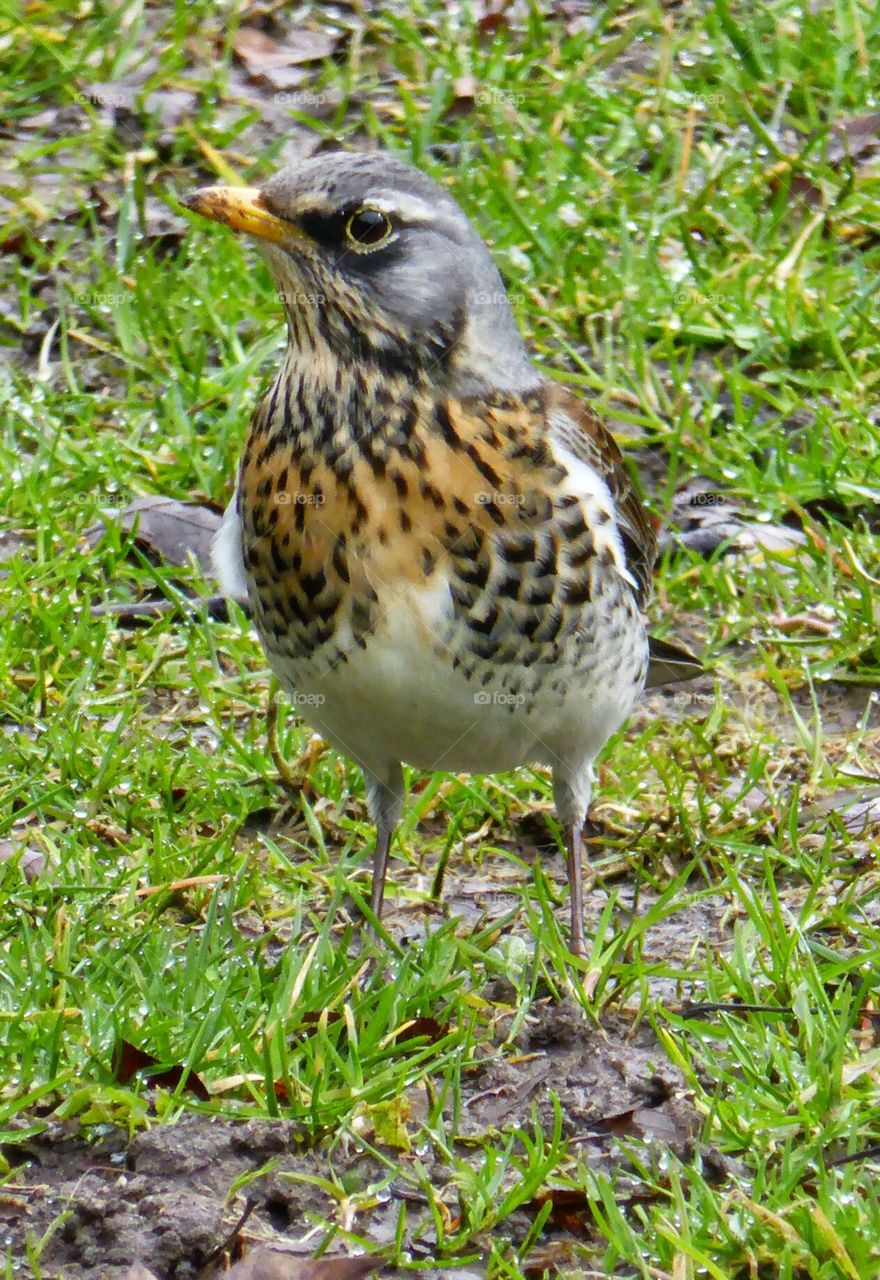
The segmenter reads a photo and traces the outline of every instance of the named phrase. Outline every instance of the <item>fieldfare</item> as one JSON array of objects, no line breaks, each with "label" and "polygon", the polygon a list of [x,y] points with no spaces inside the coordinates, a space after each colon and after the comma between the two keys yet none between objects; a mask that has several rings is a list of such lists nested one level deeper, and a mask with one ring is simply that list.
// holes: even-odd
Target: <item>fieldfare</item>
[{"label": "fieldfare", "polygon": [[[184,201],[187,208],[255,238],[267,262],[287,312],[288,344],[281,368],[253,414],[231,502],[216,543],[216,564],[225,592],[246,597],[271,667],[312,728],[363,768],[369,810],[377,828],[370,906],[380,917],[389,845],[404,804],[403,761],[419,769],[495,773],[534,763],[552,768],[554,799],[565,840],[571,904],[571,951],[584,955],[582,837],[598,752],[630,712],[646,681],[650,651],[643,616],[656,550],[655,534],[613,438],[589,407],[535,368],[515,323],[501,277],[486,245],[452,197],[429,177],[389,154],[333,153],[284,169],[260,188],[208,187]],[[676,652],[663,652],[676,678]]]}]

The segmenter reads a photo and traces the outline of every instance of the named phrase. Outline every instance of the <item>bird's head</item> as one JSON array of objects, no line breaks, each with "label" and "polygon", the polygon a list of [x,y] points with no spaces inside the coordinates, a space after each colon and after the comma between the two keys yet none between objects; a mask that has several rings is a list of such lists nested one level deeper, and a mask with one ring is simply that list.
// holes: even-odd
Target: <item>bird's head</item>
[{"label": "bird's head", "polygon": [[260,187],[215,186],[201,189],[183,201],[186,207],[254,238],[268,263],[287,312],[291,343],[305,359],[328,351],[337,360],[376,362],[416,377],[430,372],[431,380],[459,396],[494,389],[521,391],[539,381],[515,324],[500,275],[483,240],[450,194],[419,170],[385,153],[327,153],[283,170]]}]

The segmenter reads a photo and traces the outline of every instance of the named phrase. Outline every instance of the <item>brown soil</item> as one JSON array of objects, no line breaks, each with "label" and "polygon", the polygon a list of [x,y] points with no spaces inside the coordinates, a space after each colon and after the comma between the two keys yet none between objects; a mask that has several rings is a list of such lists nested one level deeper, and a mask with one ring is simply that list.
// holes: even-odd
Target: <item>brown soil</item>
[{"label": "brown soil", "polygon": [[[0,1230],[20,1275],[30,1275],[24,1245],[51,1230],[51,1239],[40,1259],[42,1280],[120,1280],[138,1262],[160,1280],[198,1280],[221,1275],[228,1262],[263,1244],[303,1258],[313,1255],[325,1233],[314,1223],[339,1221],[342,1208],[325,1190],[301,1178],[331,1178],[357,1190],[383,1182],[388,1168],[350,1139],[311,1147],[299,1125],[285,1120],[235,1121],[188,1113],[175,1124],[161,1123],[129,1140],[125,1132],[103,1126],[90,1143],[60,1124],[25,1144],[6,1148],[7,1159],[24,1160],[0,1192]],[[554,1126],[553,1092],[559,1100],[564,1135],[584,1163],[608,1167],[626,1160],[615,1135],[628,1135],[685,1153],[698,1133],[698,1118],[649,1027],[617,1018],[592,1026],[573,1004],[546,1001],[527,1019],[514,1044],[506,1044],[500,1027],[498,1048],[464,1077],[457,1157],[481,1161],[483,1143],[494,1134],[532,1128],[535,1117],[547,1134]],[[357,1213],[347,1227],[376,1246],[391,1244],[402,1201],[407,1211],[406,1241],[411,1257],[428,1261],[435,1256],[436,1234],[426,1197],[403,1176],[377,1192],[373,1206]],[[584,1205],[546,1226],[545,1240],[566,1252],[591,1237],[589,1214]],[[450,1169],[429,1148],[417,1154],[434,1188],[449,1187]],[[525,1236],[537,1208],[525,1207],[504,1224],[512,1236]],[[403,1169],[414,1166],[416,1153],[388,1152]],[[238,1235],[233,1229],[249,1199],[256,1207]],[[453,1217],[459,1208],[451,1187],[443,1196]],[[439,1264],[425,1275],[454,1274]],[[334,1244],[329,1254],[347,1252],[343,1243]],[[234,1185],[246,1175],[257,1175],[243,1187]],[[454,1275],[480,1274],[455,1268]]]}]

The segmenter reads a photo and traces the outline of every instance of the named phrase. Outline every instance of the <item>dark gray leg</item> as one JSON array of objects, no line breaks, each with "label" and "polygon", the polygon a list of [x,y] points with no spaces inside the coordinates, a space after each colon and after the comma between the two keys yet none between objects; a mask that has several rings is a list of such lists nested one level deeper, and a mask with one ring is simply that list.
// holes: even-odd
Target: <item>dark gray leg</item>
[{"label": "dark gray leg", "polygon": [[565,828],[565,839],[568,877],[570,888],[570,910],[571,916],[570,949],[573,955],[584,957],[586,953],[583,913],[583,848],[582,829],[579,823]]},{"label": "dark gray leg", "polygon": [[364,770],[368,808],[377,830],[377,836],[373,862],[371,897],[371,908],[377,918],[381,918],[384,898],[384,891],[388,854],[393,833],[401,818],[404,804],[404,788],[402,768],[398,762],[389,767],[383,778]]},{"label": "dark gray leg", "polygon": [[570,939],[570,951],[577,956],[586,956],[583,911],[584,877],[583,868],[583,828],[591,796],[593,776],[590,762],[575,770],[567,770],[558,765],[553,771],[554,796],[557,814],[564,831],[568,877],[570,889],[571,934]]}]

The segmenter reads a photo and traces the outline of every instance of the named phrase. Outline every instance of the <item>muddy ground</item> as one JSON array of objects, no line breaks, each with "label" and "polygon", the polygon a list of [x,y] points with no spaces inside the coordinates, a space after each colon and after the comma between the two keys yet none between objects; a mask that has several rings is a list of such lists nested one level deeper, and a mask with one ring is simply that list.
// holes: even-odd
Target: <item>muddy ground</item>
[{"label": "muddy ground", "polygon": [[[310,1148],[300,1126],[285,1120],[228,1121],[190,1113],[174,1125],[161,1124],[128,1140],[126,1132],[105,1128],[90,1145],[60,1124],[7,1155],[23,1162],[0,1193],[0,1221],[19,1274],[29,1275],[23,1239],[53,1235],[41,1259],[43,1280],[122,1280],[136,1261],[162,1280],[188,1280],[221,1273],[226,1262],[262,1244],[299,1257],[311,1256],[324,1235],[314,1223],[339,1219],[341,1207],[320,1187],[300,1181],[301,1177],[343,1179],[349,1188],[365,1188],[384,1179],[387,1167],[350,1141]],[[666,1060],[650,1028],[613,1017],[601,1027],[588,1025],[576,1006],[545,1000],[512,1044],[487,1057],[467,1075],[463,1088],[461,1138],[455,1153],[480,1159],[479,1138],[491,1130],[531,1129],[534,1107],[546,1133],[554,1127],[551,1088],[559,1099],[564,1133],[583,1160],[591,1164],[621,1163],[616,1134],[629,1134],[683,1151],[690,1148],[700,1122],[685,1094],[680,1075]],[[347,1225],[378,1247],[392,1243],[402,1201],[407,1205],[407,1246],[413,1259],[430,1262],[437,1238],[427,1199],[415,1189],[397,1181],[378,1193],[376,1206],[354,1216]],[[577,1244],[588,1245],[591,1232],[586,1208],[576,1201],[556,1223],[551,1216],[540,1257],[550,1251],[573,1262]],[[402,1157],[423,1162],[434,1187],[448,1185],[450,1170],[429,1150]],[[540,1206],[537,1202],[516,1214],[511,1224],[523,1238]],[[249,1200],[256,1207],[238,1235],[233,1230]],[[263,1174],[236,1191],[237,1182],[262,1170]],[[452,1199],[446,1206],[454,1219],[458,1207]],[[448,1274],[441,1264],[428,1275]]]},{"label": "muddy ground", "polygon": [[[313,1145],[300,1125],[287,1120],[228,1120],[186,1111],[174,1125],[164,1122],[135,1135],[107,1126],[92,1126],[86,1139],[79,1121],[51,1122],[47,1131],[3,1150],[14,1171],[0,1190],[0,1234],[15,1274],[49,1280],[135,1280],[128,1270],[138,1262],[157,1280],[212,1280],[262,1245],[287,1260],[311,1258],[335,1222],[364,1243],[332,1239],[328,1257],[392,1245],[402,1206],[406,1209],[405,1251],[432,1276],[484,1274],[481,1265],[454,1267],[438,1256],[436,1226],[426,1195],[400,1176],[388,1183],[390,1164],[413,1169],[420,1163],[430,1186],[439,1190],[452,1228],[460,1212],[452,1171],[430,1144],[405,1153],[389,1150],[386,1165],[375,1132]],[[477,1165],[485,1159],[485,1143],[540,1123],[545,1136],[553,1131],[555,1094],[565,1140],[586,1166],[615,1169],[626,1194],[627,1143],[637,1140],[642,1159],[658,1160],[667,1148],[688,1159],[700,1157],[705,1175],[724,1179],[730,1162],[699,1144],[700,1118],[649,1024],[622,1010],[592,1024],[572,1000],[546,995],[511,1039],[511,1013],[497,1018],[495,1037],[462,1076],[461,1113],[453,1155]],[[722,951],[729,945],[735,913],[721,891],[683,904],[647,931],[642,961],[689,970],[696,947]],[[460,918],[464,929],[499,918],[514,906],[521,870],[495,853],[475,867],[453,857],[444,885],[442,910]],[[573,1275],[597,1275],[592,1222],[586,1200],[571,1191],[559,1194],[532,1258],[538,1276],[545,1266]],[[631,850],[586,897],[587,928],[595,925],[612,891],[622,912],[649,910],[657,895],[640,887]],[[562,858],[553,858],[539,814],[515,835],[518,855],[528,863],[537,855],[561,889],[565,879]],[[415,945],[435,917],[405,897],[389,910],[387,926],[398,939]],[[648,695],[636,717],[690,711],[694,698],[710,699],[711,682],[706,676],[689,687],[688,704],[667,689]],[[829,687],[824,710],[842,726],[865,713],[864,693]],[[672,1007],[701,994],[686,984],[650,979],[652,995]],[[505,1225],[515,1244],[525,1238],[544,1201],[540,1197],[515,1213]],[[429,1102],[424,1088],[410,1093],[410,1132],[415,1133]],[[26,1244],[48,1235],[37,1270],[28,1262]],[[312,1179],[344,1183],[348,1197],[340,1201]],[[486,993],[503,1008],[513,997],[513,987]],[[422,868],[412,875],[429,880],[433,869]],[[239,1231],[235,1226],[250,1205],[250,1215]],[[313,1273],[283,1272],[300,1280]],[[376,1195],[357,1196],[375,1185]]]}]

